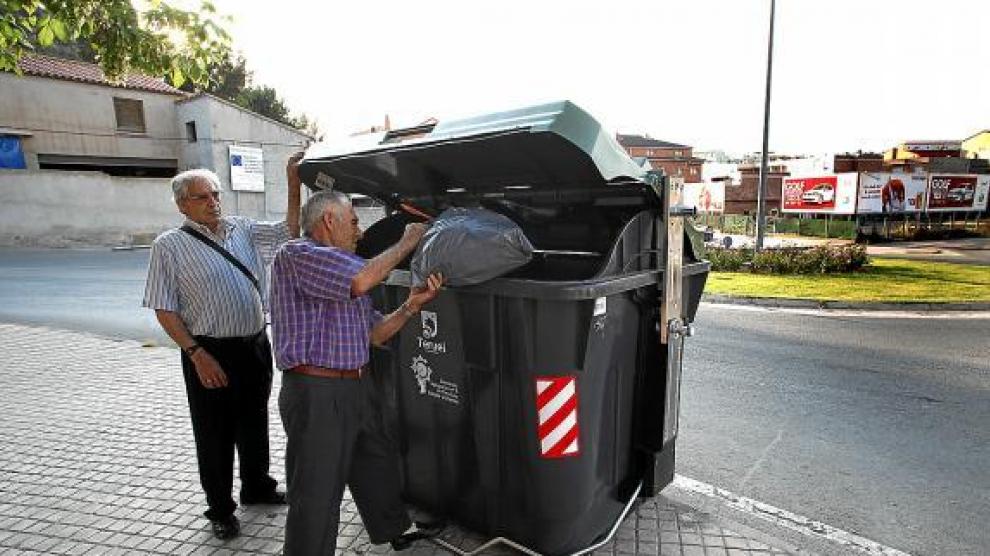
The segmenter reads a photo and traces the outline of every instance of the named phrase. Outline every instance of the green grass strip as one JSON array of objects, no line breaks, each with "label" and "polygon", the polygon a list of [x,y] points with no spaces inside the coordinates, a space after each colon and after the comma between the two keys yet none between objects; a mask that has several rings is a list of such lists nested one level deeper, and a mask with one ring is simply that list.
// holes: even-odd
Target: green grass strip
[{"label": "green grass strip", "polygon": [[730,272],[712,272],[705,288],[706,293],[754,297],[807,299],[825,301],[904,302],[990,302],[990,266],[983,266],[884,258],[872,258],[870,264],[859,272],[842,274],[792,275],[773,275]]}]

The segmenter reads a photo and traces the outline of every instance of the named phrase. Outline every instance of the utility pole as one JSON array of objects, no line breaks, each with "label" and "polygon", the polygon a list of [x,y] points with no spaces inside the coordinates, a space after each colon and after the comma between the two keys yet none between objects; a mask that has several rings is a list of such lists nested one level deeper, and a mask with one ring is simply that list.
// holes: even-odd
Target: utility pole
[{"label": "utility pole", "polygon": [[766,196],[768,173],[768,146],[771,86],[773,43],[774,34],[775,0],[771,0],[771,5],[767,61],[764,123],[760,178],[757,196],[756,241],[755,250],[763,250],[766,222]]}]

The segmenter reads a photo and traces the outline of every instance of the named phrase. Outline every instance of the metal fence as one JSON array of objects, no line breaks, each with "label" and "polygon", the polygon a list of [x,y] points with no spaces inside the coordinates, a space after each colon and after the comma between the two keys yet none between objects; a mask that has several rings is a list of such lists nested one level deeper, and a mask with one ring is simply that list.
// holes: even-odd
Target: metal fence
[{"label": "metal fence", "polygon": [[[990,236],[990,216],[982,212],[971,212],[919,213],[888,216],[878,215],[841,216],[822,215],[817,217],[767,216],[767,229],[772,233],[792,234],[815,237],[849,239],[920,239],[967,236]],[[755,215],[733,215],[699,214],[695,220],[697,226],[713,228],[727,234],[755,235]]]}]

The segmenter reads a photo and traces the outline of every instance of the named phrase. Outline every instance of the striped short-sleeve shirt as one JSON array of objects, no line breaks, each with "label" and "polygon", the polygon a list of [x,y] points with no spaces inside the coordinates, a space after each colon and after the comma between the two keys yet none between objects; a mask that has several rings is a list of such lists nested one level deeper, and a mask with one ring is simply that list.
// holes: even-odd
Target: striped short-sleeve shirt
[{"label": "striped short-sleeve shirt", "polygon": [[276,365],[283,370],[305,364],[335,369],[358,369],[369,361],[370,331],[383,317],[373,308],[369,296],[351,297],[351,284],[354,277],[365,265],[366,261],[357,255],[335,247],[323,246],[309,239],[304,238],[287,242],[278,252],[272,267],[271,302],[272,327]]},{"label": "striped short-sleeve shirt", "polygon": [[[254,335],[265,326],[265,302],[247,277],[220,254],[180,229],[171,229],[158,236],[152,245],[143,306],[177,313],[191,334],[221,338]],[[222,218],[220,234],[213,234],[208,228],[187,220],[185,224],[190,225],[226,249],[251,271],[258,280],[262,292],[267,291],[267,268],[278,247],[290,238],[287,224],[283,222],[258,222],[248,218],[235,216]]]}]

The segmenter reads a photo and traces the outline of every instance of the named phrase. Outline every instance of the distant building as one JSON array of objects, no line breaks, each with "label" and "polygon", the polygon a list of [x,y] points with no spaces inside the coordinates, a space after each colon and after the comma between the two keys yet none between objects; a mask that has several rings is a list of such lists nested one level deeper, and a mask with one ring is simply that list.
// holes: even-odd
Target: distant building
[{"label": "distant building", "polygon": [[646,135],[633,135],[617,134],[616,138],[619,143],[634,160],[641,157],[647,160],[653,169],[662,169],[667,175],[683,177],[686,183],[702,182],[702,167],[705,160],[693,156],[693,147],[685,145],[654,139]]},{"label": "distant building", "polygon": [[990,130],[983,130],[970,136],[962,141],[962,150],[965,157],[971,159],[976,158],[981,159],[990,160]]},{"label": "distant building", "polygon": [[884,170],[884,156],[879,153],[844,153],[834,155],[833,162],[833,171],[836,173],[851,172],[879,172]]},{"label": "distant building", "polygon": [[921,141],[907,141],[889,150],[884,153],[884,161],[908,160],[922,158],[927,159],[943,157],[961,157],[962,153],[962,142],[957,140],[925,140]]},{"label": "distant building", "polygon": [[[183,169],[202,167],[212,169],[221,177],[225,212],[273,220],[285,215],[286,159],[311,141],[305,133],[208,94],[190,95],[148,75],[129,75],[120,83],[109,82],[97,65],[47,56],[31,55],[20,61],[24,76],[0,72],[0,140],[4,150],[15,154],[0,160],[0,243],[30,242],[30,238],[66,237],[68,241],[115,242],[138,233],[153,233],[175,223],[177,216],[167,180]],[[231,147],[255,154],[251,187],[232,188],[232,168],[244,158],[231,155]],[[245,167],[236,167],[239,177]]]},{"label": "distant building", "polygon": [[[757,207],[759,183],[760,179],[760,166],[749,164],[738,167],[741,177],[739,184],[731,184],[726,181],[725,194],[725,214],[755,214]],[[784,166],[775,165],[769,167],[768,171],[765,204],[768,212],[781,206],[782,188],[783,179],[790,174]]]},{"label": "distant building", "polygon": [[890,171],[911,172],[970,173],[990,173],[990,131],[982,131],[964,140],[945,140],[907,141],[889,150],[884,153],[884,167]]}]

